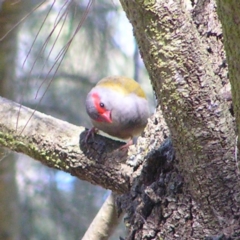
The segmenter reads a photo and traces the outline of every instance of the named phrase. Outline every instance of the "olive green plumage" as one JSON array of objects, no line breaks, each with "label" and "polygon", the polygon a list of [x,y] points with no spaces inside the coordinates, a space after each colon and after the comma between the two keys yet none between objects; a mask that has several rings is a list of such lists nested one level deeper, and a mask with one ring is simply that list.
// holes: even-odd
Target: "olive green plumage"
[{"label": "olive green plumage", "polygon": [[130,93],[134,93],[138,96],[146,99],[146,96],[143,90],[139,84],[134,80],[130,78],[122,76],[114,76],[112,77],[107,77],[100,80],[97,84],[98,85],[104,87],[110,88],[115,91],[120,92],[124,95],[126,95]]}]

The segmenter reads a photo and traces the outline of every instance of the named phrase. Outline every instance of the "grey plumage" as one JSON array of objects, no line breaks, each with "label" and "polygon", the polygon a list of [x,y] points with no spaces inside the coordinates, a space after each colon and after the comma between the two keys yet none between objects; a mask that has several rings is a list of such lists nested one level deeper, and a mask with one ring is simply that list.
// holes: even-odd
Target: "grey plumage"
[{"label": "grey plumage", "polygon": [[[134,92],[126,94],[125,91],[115,91],[108,87],[96,85],[89,93],[86,100],[86,108],[87,112],[91,119],[94,127],[112,136],[123,139],[127,139],[132,138],[141,134],[147,123],[147,120],[150,114],[147,100],[143,97],[139,96]],[[99,98],[101,103],[103,103],[106,110],[110,112],[112,121],[111,123],[104,121],[99,121],[100,115],[96,108],[94,103],[93,94],[97,94]]]}]

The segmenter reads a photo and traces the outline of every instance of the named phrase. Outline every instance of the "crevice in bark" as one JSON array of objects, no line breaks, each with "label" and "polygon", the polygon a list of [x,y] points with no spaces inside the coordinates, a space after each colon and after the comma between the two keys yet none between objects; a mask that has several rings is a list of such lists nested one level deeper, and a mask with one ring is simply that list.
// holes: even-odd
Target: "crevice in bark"
[{"label": "crevice in bark", "polygon": [[191,223],[192,217],[190,206],[189,204],[183,206],[189,208],[187,212],[179,207],[183,202],[183,183],[184,179],[179,172],[174,163],[176,160],[171,140],[169,137],[158,149],[152,152],[148,159],[143,165],[143,175],[140,181],[135,185],[133,187],[130,194],[123,195],[117,199],[120,206],[120,208],[127,212],[127,216],[125,220],[126,225],[129,226],[129,233],[125,240],[136,239],[159,239],[159,237],[166,237],[163,229],[167,227],[173,238],[176,233],[174,224],[171,222],[175,217],[175,224],[179,226],[179,220],[183,214],[184,216],[182,223]]}]

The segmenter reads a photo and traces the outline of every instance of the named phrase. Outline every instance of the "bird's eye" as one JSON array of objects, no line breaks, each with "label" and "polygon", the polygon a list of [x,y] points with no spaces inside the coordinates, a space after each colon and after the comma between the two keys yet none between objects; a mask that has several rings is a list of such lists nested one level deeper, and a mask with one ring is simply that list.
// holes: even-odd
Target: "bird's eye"
[{"label": "bird's eye", "polygon": [[101,101],[100,104],[99,104],[101,108],[104,108],[104,105]]}]

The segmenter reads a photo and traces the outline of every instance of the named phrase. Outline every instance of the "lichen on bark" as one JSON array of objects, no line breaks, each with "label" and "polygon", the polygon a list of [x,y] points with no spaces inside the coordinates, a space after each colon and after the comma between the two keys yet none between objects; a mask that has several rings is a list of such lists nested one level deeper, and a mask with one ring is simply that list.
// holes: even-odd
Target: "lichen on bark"
[{"label": "lichen on bark", "polygon": [[[190,10],[184,5],[184,1],[121,1],[126,14],[133,26],[134,34],[138,42],[141,55],[148,71],[157,97],[170,132],[177,159],[174,165],[182,178],[184,194],[176,195],[176,200],[188,205],[188,209],[191,209],[191,224],[184,220],[176,226],[172,217],[160,221],[162,235],[168,239],[179,237],[185,239],[191,236],[191,239],[199,239],[205,236],[214,235],[231,227],[239,229],[238,216],[239,203],[235,196],[239,194],[239,184],[236,166],[236,161],[234,157],[236,133],[234,127],[234,120],[225,101],[218,92],[227,81],[223,69],[216,65],[216,58],[221,64],[225,61],[222,52],[222,44],[219,31],[220,27],[214,9],[215,1],[196,1]],[[169,227],[165,224],[168,220],[173,223],[173,229],[171,233],[163,234]],[[198,22],[202,13],[204,19],[210,20],[204,25]],[[217,52],[210,41],[210,37],[220,51]],[[183,229],[191,235],[183,234]],[[209,6],[213,11],[206,11]],[[143,224],[142,229],[148,225]],[[230,189],[235,194],[230,194]],[[211,29],[210,26],[218,26]],[[169,208],[165,205],[164,210]],[[233,213],[230,217],[229,212]]]}]

